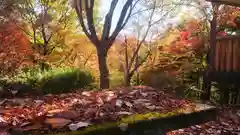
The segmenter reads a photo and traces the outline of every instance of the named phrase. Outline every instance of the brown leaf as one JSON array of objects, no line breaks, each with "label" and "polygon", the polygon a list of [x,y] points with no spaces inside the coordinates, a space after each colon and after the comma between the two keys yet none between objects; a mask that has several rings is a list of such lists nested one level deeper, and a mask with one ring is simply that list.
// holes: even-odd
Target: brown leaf
[{"label": "brown leaf", "polygon": [[33,124],[35,125],[30,125],[23,128],[21,129],[24,131],[34,130],[38,130],[42,128],[44,126],[40,124]]},{"label": "brown leaf", "polygon": [[88,117],[89,116],[90,117],[94,117],[98,111],[98,109],[96,108],[89,108],[85,111],[84,115]]},{"label": "brown leaf", "polygon": [[64,112],[57,113],[53,116],[56,117],[68,119],[74,119],[80,116],[80,115],[81,114],[76,111],[62,111]]},{"label": "brown leaf", "polygon": [[45,121],[46,124],[50,124],[52,127],[53,128],[61,128],[67,125],[72,122],[71,120],[62,118],[47,118]]}]

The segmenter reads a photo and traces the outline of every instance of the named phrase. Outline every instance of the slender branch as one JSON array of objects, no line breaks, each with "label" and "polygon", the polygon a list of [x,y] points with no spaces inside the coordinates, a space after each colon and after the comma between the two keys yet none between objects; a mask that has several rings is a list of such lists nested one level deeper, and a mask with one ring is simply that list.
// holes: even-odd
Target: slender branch
[{"label": "slender branch", "polygon": [[105,19],[103,30],[102,35],[102,39],[100,40],[107,40],[109,38],[109,34],[111,29],[112,23],[113,14],[117,4],[119,0],[112,0],[112,1],[109,11],[106,16]]},{"label": "slender branch", "polygon": [[47,42],[48,44],[51,39],[53,35],[52,31],[51,33],[48,39],[47,38]]},{"label": "slender branch", "polygon": [[[123,8],[120,15],[119,19],[117,23],[117,25],[114,31],[110,37],[110,40],[114,41],[119,33],[125,26],[127,23],[129,19],[130,14],[131,14],[134,7],[132,3],[133,3],[133,0],[127,0],[127,1],[123,7]],[[124,23],[124,20],[126,16],[128,11],[129,11],[129,13],[125,21]],[[136,2],[137,3],[139,0]],[[134,5],[136,5],[135,3]]]},{"label": "slender branch", "polygon": [[[149,21],[148,22],[148,26],[143,38],[139,43],[139,39],[137,42],[137,47],[133,55],[133,56],[130,61],[129,65],[129,69],[127,70],[130,70],[133,64],[134,60],[136,57],[143,43],[144,43],[147,36],[149,32],[152,25],[152,21],[154,13],[156,8],[153,8],[152,12],[151,12]],[[156,7],[156,0],[154,3],[154,7]]]},{"label": "slender branch", "polygon": [[86,16],[87,20],[88,28],[91,34],[91,40],[94,40],[94,42],[98,42],[98,38],[96,34],[96,30],[95,28],[93,16],[93,12],[95,0],[89,0],[90,2],[85,1],[87,2],[85,2]]},{"label": "slender branch", "polygon": [[83,66],[84,65],[85,66],[91,57],[94,53],[93,50],[90,54],[89,56],[88,54],[88,56],[84,62]]},{"label": "slender branch", "polygon": [[91,35],[88,31],[84,23],[83,12],[83,8],[82,1],[78,0],[75,0],[76,4],[75,5],[77,6],[74,7],[76,11],[80,24],[83,30],[83,31],[89,39],[91,39]]},{"label": "slender branch", "polygon": [[134,5],[133,3],[133,5],[130,9],[128,14],[125,20],[125,21],[121,27],[122,30],[126,25],[131,17],[132,12],[133,10],[136,6],[136,4],[141,0],[137,0],[135,3]]},{"label": "slender branch", "polygon": [[145,62],[146,62],[147,58],[150,56],[151,52],[149,50],[147,54],[143,59],[143,60],[136,65],[132,70],[132,72],[131,70],[129,74],[131,75],[129,76],[133,76],[134,72]]}]

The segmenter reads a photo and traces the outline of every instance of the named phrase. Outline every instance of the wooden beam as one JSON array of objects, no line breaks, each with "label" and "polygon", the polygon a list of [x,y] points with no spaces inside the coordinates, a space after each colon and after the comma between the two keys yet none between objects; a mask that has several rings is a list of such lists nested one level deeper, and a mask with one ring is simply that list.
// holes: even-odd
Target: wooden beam
[{"label": "wooden beam", "polygon": [[240,8],[240,0],[206,0],[210,2],[215,2],[220,4],[224,4],[234,6],[239,6]]}]

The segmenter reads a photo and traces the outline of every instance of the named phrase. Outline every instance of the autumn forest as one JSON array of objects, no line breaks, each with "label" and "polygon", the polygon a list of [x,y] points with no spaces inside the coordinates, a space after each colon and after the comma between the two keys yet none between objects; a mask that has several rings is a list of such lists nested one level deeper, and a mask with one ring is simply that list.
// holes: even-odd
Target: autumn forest
[{"label": "autumn forest", "polygon": [[240,93],[239,89],[240,67],[238,50],[240,46],[240,3],[236,1],[215,0],[0,0],[0,135],[38,135],[42,134],[79,135],[178,135],[240,135]]}]

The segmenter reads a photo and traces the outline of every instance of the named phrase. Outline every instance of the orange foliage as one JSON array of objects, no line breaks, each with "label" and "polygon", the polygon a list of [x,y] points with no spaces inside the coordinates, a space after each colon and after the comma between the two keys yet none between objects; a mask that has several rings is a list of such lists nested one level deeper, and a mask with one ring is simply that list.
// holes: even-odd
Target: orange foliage
[{"label": "orange foliage", "polygon": [[28,38],[25,34],[21,29],[20,27],[13,23],[7,23],[0,26],[0,65],[4,65],[0,67],[0,71],[6,73],[12,72],[13,71],[24,64],[30,65],[32,62],[27,58],[33,54],[33,50],[32,49]]},{"label": "orange foliage", "polygon": [[218,23],[221,25],[229,25],[233,27],[238,27],[239,23],[236,19],[239,17],[240,17],[240,8],[238,7],[236,7],[224,5],[225,6],[222,6],[218,12]]}]

